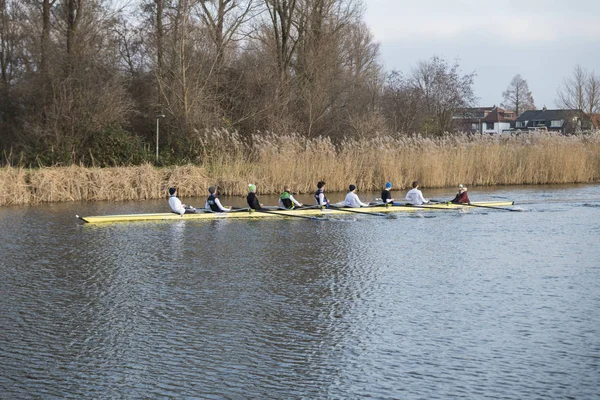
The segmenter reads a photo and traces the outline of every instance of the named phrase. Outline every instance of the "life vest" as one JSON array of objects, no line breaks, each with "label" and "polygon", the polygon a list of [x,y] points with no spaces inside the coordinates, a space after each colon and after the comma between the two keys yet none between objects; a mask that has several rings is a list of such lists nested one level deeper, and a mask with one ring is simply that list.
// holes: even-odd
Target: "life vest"
[{"label": "life vest", "polygon": [[290,193],[286,191],[284,191],[282,195],[281,194],[280,199],[283,205],[286,209],[293,209],[294,207],[295,206],[290,197],[291,197]]},{"label": "life vest", "polygon": [[[321,205],[325,206],[327,202],[327,199],[323,192],[323,189],[318,189],[315,194],[314,196],[316,200],[317,204],[317,205]],[[320,204],[319,201],[319,195],[322,194],[323,194],[323,200],[324,204]]]},{"label": "life vest", "polygon": [[215,201],[217,197],[215,194],[212,194],[208,197],[207,202],[213,212],[223,212],[219,208]]}]

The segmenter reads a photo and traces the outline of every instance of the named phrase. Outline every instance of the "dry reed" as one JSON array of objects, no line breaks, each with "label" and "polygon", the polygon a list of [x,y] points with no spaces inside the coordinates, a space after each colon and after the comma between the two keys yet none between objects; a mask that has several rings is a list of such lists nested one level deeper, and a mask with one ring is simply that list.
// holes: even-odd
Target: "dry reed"
[{"label": "dry reed", "polygon": [[567,136],[551,134],[518,136],[481,136],[455,135],[434,139],[417,136],[383,136],[360,140],[351,140],[335,145],[327,138],[307,138],[293,134],[285,135],[257,134],[244,141],[236,132],[213,131],[199,134],[205,149],[202,162],[197,165],[156,168],[149,164],[133,167],[105,168],[87,168],[79,166],[45,168],[30,170],[12,167],[0,168],[0,181],[4,189],[0,197],[0,205],[23,204],[35,204],[43,202],[89,200],[138,200],[164,198],[169,186],[177,186],[181,197],[206,195],[209,185],[218,185],[222,194],[235,195],[246,194],[247,183],[256,183],[261,194],[278,194],[287,183],[296,191],[303,194],[313,191],[318,180],[327,180],[327,191],[344,191],[351,182],[363,190],[378,190],[389,179],[397,189],[407,188],[413,180],[419,179],[424,187],[443,187],[454,186],[459,182],[471,186],[526,184],[586,183],[600,182],[600,131],[585,135]]}]

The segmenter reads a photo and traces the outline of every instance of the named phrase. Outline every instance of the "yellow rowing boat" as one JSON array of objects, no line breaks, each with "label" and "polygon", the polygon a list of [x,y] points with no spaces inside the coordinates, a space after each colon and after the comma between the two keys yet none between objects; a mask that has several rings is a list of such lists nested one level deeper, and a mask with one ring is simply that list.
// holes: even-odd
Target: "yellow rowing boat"
[{"label": "yellow rowing boat", "polygon": [[347,215],[352,213],[365,214],[372,214],[400,212],[451,210],[466,208],[481,207],[491,209],[498,209],[512,211],[516,210],[502,207],[511,206],[515,203],[511,201],[498,201],[496,202],[475,202],[468,204],[438,203],[417,206],[404,204],[384,205],[379,205],[357,208],[350,208],[336,207],[324,209],[309,207],[290,210],[271,209],[263,211],[257,211],[245,209],[222,213],[207,212],[199,209],[197,213],[180,215],[173,213],[159,213],[112,215],[100,216],[76,217],[85,222],[90,223],[124,222],[137,221],[162,220],[222,219],[239,218],[275,218],[279,217],[316,219],[332,215]]}]

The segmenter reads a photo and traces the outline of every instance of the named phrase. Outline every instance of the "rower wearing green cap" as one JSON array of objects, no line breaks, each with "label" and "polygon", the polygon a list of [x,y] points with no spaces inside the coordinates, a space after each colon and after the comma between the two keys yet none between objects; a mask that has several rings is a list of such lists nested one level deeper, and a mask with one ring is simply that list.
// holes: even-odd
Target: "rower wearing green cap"
[{"label": "rower wearing green cap", "polygon": [[256,185],[252,184],[248,184],[248,190],[249,192],[247,196],[247,202],[250,208],[254,210],[261,210],[263,205],[261,204],[256,196]]}]

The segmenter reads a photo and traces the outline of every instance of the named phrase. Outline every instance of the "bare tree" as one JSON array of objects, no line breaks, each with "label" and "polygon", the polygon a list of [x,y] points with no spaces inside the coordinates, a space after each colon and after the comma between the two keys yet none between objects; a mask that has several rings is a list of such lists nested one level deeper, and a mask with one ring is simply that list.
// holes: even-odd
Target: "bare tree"
[{"label": "bare tree", "polygon": [[571,78],[565,78],[562,85],[558,91],[558,98],[556,102],[559,107],[574,110],[579,110],[589,115],[600,112],[600,78],[593,72],[588,72],[578,64],[574,69],[573,74]]},{"label": "bare tree", "polygon": [[586,97],[588,106],[586,111],[588,115],[600,113],[600,76],[595,75],[593,71],[588,77],[588,81],[586,85]]},{"label": "bare tree", "polygon": [[423,92],[414,86],[408,78],[398,71],[392,71],[388,75],[381,99],[381,107],[382,113],[391,129],[395,133],[410,133],[417,132],[421,124],[425,109],[425,105]]},{"label": "bare tree", "polygon": [[444,60],[435,56],[431,60],[420,62],[412,72],[412,85],[421,91],[423,97],[427,115],[426,124],[424,128],[426,132],[432,131],[439,134],[450,131],[455,127],[453,117],[458,109],[469,107],[475,100],[473,89],[474,72],[461,76],[458,61],[451,66]]},{"label": "bare tree", "polygon": [[587,78],[587,72],[578,64],[574,69],[572,77],[564,79],[562,87],[558,91],[558,96],[557,105],[562,108],[574,110],[583,110],[586,108],[587,104],[585,93],[585,89]]},{"label": "bare tree", "polygon": [[276,49],[277,62],[280,80],[285,81],[290,73],[290,66],[295,53],[298,40],[298,35],[294,28],[294,23],[297,19],[297,15],[299,11],[297,5],[297,0],[264,0],[272,26],[271,32]]},{"label": "bare tree", "polygon": [[530,90],[529,90],[527,81],[522,78],[520,74],[516,74],[513,78],[507,88],[502,94],[504,102],[500,106],[510,111],[514,111],[517,116],[525,111],[535,109],[534,99]]},{"label": "bare tree", "polygon": [[242,26],[250,19],[254,16],[254,10],[256,7],[255,0],[210,0],[206,1],[200,1],[202,12],[201,17],[204,22],[215,49],[215,62],[217,70],[220,70],[222,64],[226,49],[232,41],[239,39],[238,35]]}]

